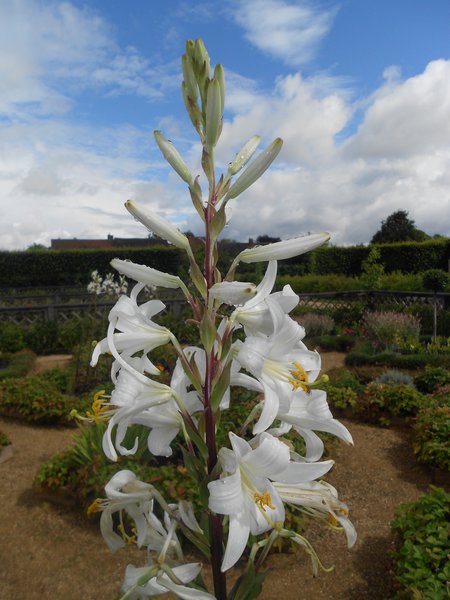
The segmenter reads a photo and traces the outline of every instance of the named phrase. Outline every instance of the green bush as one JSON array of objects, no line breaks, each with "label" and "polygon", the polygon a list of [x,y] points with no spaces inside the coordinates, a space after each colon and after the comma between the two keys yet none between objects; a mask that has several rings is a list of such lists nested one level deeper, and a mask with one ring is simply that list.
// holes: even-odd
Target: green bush
[{"label": "green bush", "polygon": [[358,397],[358,401],[355,412],[362,420],[373,423],[383,423],[393,416],[398,416],[405,417],[415,415],[420,409],[429,404],[430,400],[425,397],[421,393],[407,385],[397,384],[390,385],[373,382],[367,385],[362,394]]},{"label": "green bush", "polygon": [[71,369],[67,368],[56,367],[43,372],[39,375],[42,380],[48,381],[52,383],[58,391],[64,394],[70,393],[73,388],[73,373]]},{"label": "green bush", "polygon": [[21,419],[30,422],[42,424],[52,424],[67,425],[71,424],[70,415],[71,410],[75,408],[83,412],[87,407],[85,402],[72,397],[61,394],[52,382],[39,375],[22,378],[16,378],[6,379],[0,382],[0,414],[4,416]]},{"label": "green bush", "polygon": [[415,420],[412,431],[412,440],[413,450],[418,461],[441,469],[450,471],[450,403],[441,407],[438,403],[419,411]]},{"label": "green bush", "polygon": [[364,385],[360,381],[355,373],[345,368],[339,367],[335,367],[327,372],[329,379],[330,385],[340,388],[350,388],[357,394],[361,393],[364,389]]},{"label": "green bush", "polygon": [[2,362],[6,365],[0,369],[0,380],[7,379],[5,378],[21,377],[29,373],[36,359],[36,355],[30,350],[24,349],[14,354],[2,355]]},{"label": "green bush", "polygon": [[418,374],[415,378],[416,385],[419,390],[425,393],[432,393],[440,386],[450,383],[450,370],[440,366],[433,367],[431,366],[426,366],[424,371]]},{"label": "green bush", "polygon": [[0,352],[14,353],[22,350],[25,346],[25,342],[23,333],[23,329],[21,326],[14,323],[2,323],[0,326]]},{"label": "green bush", "polygon": [[449,284],[449,277],[447,272],[440,269],[429,269],[423,273],[422,277],[423,281],[423,286],[426,290],[430,290],[436,293],[439,292],[443,292]]},{"label": "green bush", "polygon": [[321,386],[327,393],[327,399],[330,406],[345,411],[349,410],[354,411],[357,405],[357,394],[351,387],[338,387],[328,383]]},{"label": "green bush", "polygon": [[61,349],[58,339],[58,326],[56,322],[50,321],[52,322],[38,322],[24,329],[24,336],[26,347],[30,349],[38,355],[46,355],[56,353],[58,353]]},{"label": "green bush", "polygon": [[395,600],[421,599],[426,600],[448,600],[448,581],[450,581],[450,563],[448,559],[448,553],[450,545],[449,525],[450,505],[450,494],[439,488],[431,487],[430,492],[422,497],[415,503],[402,504],[397,508],[395,519],[391,522],[391,527],[398,537],[397,549],[394,553],[394,561],[393,571],[398,590]]}]

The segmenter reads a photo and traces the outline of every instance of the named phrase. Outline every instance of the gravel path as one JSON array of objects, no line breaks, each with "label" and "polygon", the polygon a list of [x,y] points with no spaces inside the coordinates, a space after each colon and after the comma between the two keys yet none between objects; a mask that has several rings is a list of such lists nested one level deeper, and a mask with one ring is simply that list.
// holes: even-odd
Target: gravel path
[{"label": "gravel path", "polygon": [[[0,419],[0,429],[6,433],[13,445],[12,457],[0,464],[0,600],[113,600],[117,595],[127,563],[141,564],[143,556],[140,552],[131,548],[112,556],[106,547],[96,525],[89,525],[84,517],[69,507],[53,504],[36,494],[32,485],[38,467],[57,451],[66,448],[71,442],[72,431],[64,429],[42,428]],[[354,548],[348,552],[344,535],[335,533],[320,524],[312,523],[307,534],[325,566],[336,565],[332,573],[320,573],[317,578],[312,578],[309,558],[300,551],[295,554],[271,555],[267,564],[271,569],[260,600],[296,600],[313,598],[317,600],[387,600],[392,593],[389,575],[389,550],[392,546],[389,524],[398,503],[415,500],[425,493],[431,481],[430,473],[415,462],[408,441],[408,431],[399,429],[384,429],[346,421],[353,435],[355,447],[341,445],[329,481],[338,489],[340,498],[350,506],[350,516],[358,531],[358,540]],[[333,366],[340,357],[334,357]]]}]

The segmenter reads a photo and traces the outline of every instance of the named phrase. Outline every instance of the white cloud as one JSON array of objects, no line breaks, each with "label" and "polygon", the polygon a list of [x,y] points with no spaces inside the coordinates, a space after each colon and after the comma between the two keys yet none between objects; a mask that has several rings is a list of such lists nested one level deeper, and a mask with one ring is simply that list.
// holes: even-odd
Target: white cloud
[{"label": "white cloud", "polygon": [[68,2],[54,2],[44,3],[31,0],[4,0],[0,4],[0,114],[28,119],[33,116],[65,114],[73,106],[72,96],[87,88],[95,88],[109,94],[130,93],[149,98],[160,97],[163,89],[172,84],[169,75],[176,69],[174,64],[164,65],[152,64],[133,47],[122,48],[116,43],[112,29],[98,14],[87,6],[79,8]]},{"label": "white cloud", "polygon": [[233,16],[237,24],[243,28],[247,39],[258,48],[273,57],[282,59],[286,64],[297,66],[307,63],[315,56],[319,45],[330,29],[336,12],[334,8],[322,9],[309,0],[303,0],[294,3],[284,0],[237,0],[233,6]]},{"label": "white cloud", "polygon": [[316,80],[302,79],[298,74],[279,79],[272,95],[265,96],[247,86],[244,110],[225,125],[219,155],[224,165],[244,140],[256,133],[262,134],[267,142],[280,134],[286,140],[277,163],[253,186],[235,201],[233,217],[225,236],[243,239],[265,233],[289,238],[309,231],[332,230],[334,243],[364,243],[369,241],[383,219],[399,208],[407,210],[418,226],[431,234],[438,233],[450,236],[450,220],[443,216],[450,214],[450,148],[448,144],[450,137],[450,61],[439,60],[429,64],[423,73],[404,81],[400,80],[398,71],[390,70],[386,83],[366,102],[358,101],[358,106],[366,106],[359,129],[344,142],[340,142],[340,132],[351,123],[354,107],[349,96],[339,88],[339,81],[318,88]]}]

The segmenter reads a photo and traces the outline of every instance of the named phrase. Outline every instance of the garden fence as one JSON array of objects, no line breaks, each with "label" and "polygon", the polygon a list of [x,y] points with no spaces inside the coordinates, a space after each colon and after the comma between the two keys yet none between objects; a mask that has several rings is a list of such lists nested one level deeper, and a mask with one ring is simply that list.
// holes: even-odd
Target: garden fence
[{"label": "garden fence", "polygon": [[[102,319],[117,301],[112,297],[98,297],[85,292],[80,293],[66,288],[54,288],[34,290],[9,288],[0,290],[0,323],[11,322],[21,325],[32,325],[38,322],[63,322],[73,318],[82,318],[86,313]],[[435,297],[433,293],[419,292],[351,291],[347,292],[300,293],[300,307],[309,309],[313,312],[319,310],[350,309],[358,305],[363,305],[369,310],[385,310],[406,311],[411,305],[424,304],[433,305]],[[167,310],[178,315],[187,304],[183,295],[171,293],[160,298],[166,304]],[[450,310],[450,293],[437,293],[436,297],[438,309]],[[153,296],[143,291],[138,300],[148,300]]]}]

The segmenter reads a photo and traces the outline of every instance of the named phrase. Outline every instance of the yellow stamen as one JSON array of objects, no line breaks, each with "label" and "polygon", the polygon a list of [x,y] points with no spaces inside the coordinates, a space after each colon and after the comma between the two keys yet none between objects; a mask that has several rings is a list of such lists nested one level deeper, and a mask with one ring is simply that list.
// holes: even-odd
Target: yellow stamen
[{"label": "yellow stamen", "polygon": [[292,376],[289,380],[289,382],[292,386],[293,390],[300,388],[302,388],[305,392],[309,392],[309,387],[308,376],[306,372],[300,364],[296,362],[292,362],[295,369],[290,372]]},{"label": "yellow stamen", "polygon": [[255,492],[254,498],[255,502],[263,512],[265,512],[267,507],[273,509],[277,508],[271,503],[271,498],[270,493],[267,492],[262,494],[256,493]]},{"label": "yellow stamen", "polygon": [[105,420],[103,413],[107,410],[109,406],[102,397],[105,393],[105,390],[102,390],[94,394],[94,397],[92,407],[92,412],[87,411],[86,416],[91,419],[97,424]]},{"label": "yellow stamen", "polygon": [[89,516],[91,515],[102,511],[102,507],[103,499],[99,498],[98,498],[91,503],[87,509],[87,515]]}]

